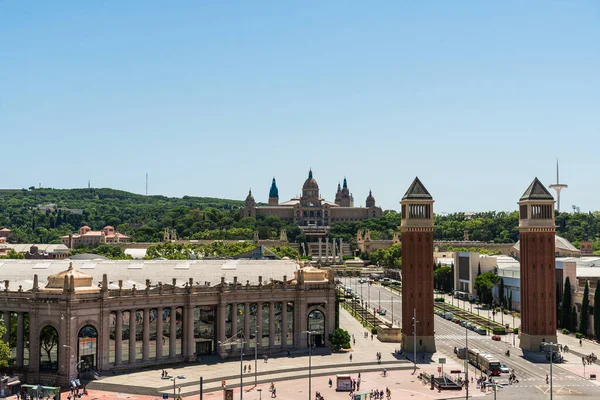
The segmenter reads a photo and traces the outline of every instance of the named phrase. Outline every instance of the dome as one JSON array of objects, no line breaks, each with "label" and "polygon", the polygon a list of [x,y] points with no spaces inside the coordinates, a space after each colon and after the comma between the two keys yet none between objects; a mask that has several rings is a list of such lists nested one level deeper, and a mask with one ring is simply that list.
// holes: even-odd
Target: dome
[{"label": "dome", "polygon": [[68,269],[59,273],[48,276],[48,283],[44,289],[64,290],[65,284],[66,279],[69,283],[73,281],[75,291],[85,291],[90,292],[95,291],[99,291],[99,288],[93,285],[93,277],[74,269],[71,261]]},{"label": "dome", "polygon": [[251,190],[249,190],[249,193],[247,197],[246,198],[246,202],[252,201],[253,202],[255,201],[253,196],[251,192]]},{"label": "dome", "polygon": [[375,205],[375,199],[370,189],[369,194],[366,200],[366,207],[374,207]]},{"label": "dome", "polygon": [[303,190],[306,189],[318,189],[318,185],[316,181],[313,177],[312,168],[310,171],[309,169],[309,174],[307,179],[304,183],[303,186]]}]

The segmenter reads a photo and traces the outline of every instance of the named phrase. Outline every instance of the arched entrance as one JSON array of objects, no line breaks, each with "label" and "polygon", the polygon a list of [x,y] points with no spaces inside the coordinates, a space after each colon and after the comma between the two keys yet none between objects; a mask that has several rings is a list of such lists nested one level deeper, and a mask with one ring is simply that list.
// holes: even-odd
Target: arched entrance
[{"label": "arched entrance", "polygon": [[91,371],[97,369],[97,344],[98,334],[96,328],[91,325],[86,325],[79,330],[78,337],[78,353],[77,372],[84,372]]},{"label": "arched entrance", "polygon": [[58,371],[59,343],[59,336],[57,330],[52,326],[48,325],[43,328],[40,333],[40,350],[39,369],[42,371]]},{"label": "arched entrance", "polygon": [[325,318],[323,312],[320,310],[316,309],[311,311],[308,315],[307,326],[307,330],[313,332],[312,337],[312,343],[318,346],[325,346]]}]

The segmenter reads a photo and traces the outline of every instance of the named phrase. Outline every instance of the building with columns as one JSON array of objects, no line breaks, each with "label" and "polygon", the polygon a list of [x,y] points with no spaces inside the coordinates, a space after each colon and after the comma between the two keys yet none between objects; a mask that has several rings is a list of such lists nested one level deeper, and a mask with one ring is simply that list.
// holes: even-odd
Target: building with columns
[{"label": "building with columns", "polygon": [[66,385],[73,378],[111,370],[129,369],[183,362],[202,362],[200,356],[211,355],[226,357],[239,353],[241,345],[247,350],[270,354],[306,347],[308,338],[301,332],[309,330],[317,332],[312,338],[317,345],[326,345],[335,327],[335,285],[332,271],[308,267],[302,268],[291,260],[114,261],[24,260],[3,260],[0,269],[4,281],[0,291],[0,316],[8,329],[4,339],[11,345],[10,373],[21,376],[21,380],[50,385]]},{"label": "building with columns", "polygon": [[[343,181],[343,187],[339,185],[336,193],[334,202],[328,201],[321,197],[318,182],[314,179],[312,170],[310,170],[302,188],[302,195],[283,202],[279,202],[279,193],[275,178],[273,178],[269,192],[268,205],[257,205],[251,190],[246,198],[244,207],[240,208],[240,217],[276,216],[288,222],[296,222],[301,228],[322,227],[328,227],[331,223],[359,221],[370,218],[379,218],[382,214],[382,209],[376,206],[375,198],[370,191],[365,201],[365,207],[355,207],[353,197],[349,190],[346,177]],[[324,237],[326,232],[319,236]]]},{"label": "building with columns", "polygon": [[[434,335],[433,270],[433,198],[417,176],[401,200],[402,281],[402,334],[403,350],[412,352],[415,348],[420,352],[435,352],[436,348]],[[416,328],[416,335],[412,334]]]},{"label": "building with columns", "polygon": [[556,303],[555,221],[554,198],[536,177],[518,201],[519,207],[520,274],[521,296],[521,332],[520,347],[525,350],[538,351],[542,342],[557,342]]}]

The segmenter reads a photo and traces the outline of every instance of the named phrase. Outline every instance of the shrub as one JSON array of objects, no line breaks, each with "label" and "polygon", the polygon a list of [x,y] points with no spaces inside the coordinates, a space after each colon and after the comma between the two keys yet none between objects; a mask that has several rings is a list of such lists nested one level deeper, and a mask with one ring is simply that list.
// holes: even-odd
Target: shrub
[{"label": "shrub", "polygon": [[377,333],[377,328],[373,327],[371,330],[371,334],[376,335]]},{"label": "shrub", "polygon": [[570,332],[567,328],[563,328],[562,331],[563,334],[568,335],[570,334]]},{"label": "shrub", "polygon": [[494,328],[493,330],[493,334],[500,335],[505,335],[506,333],[505,328]]},{"label": "shrub", "polygon": [[342,348],[351,348],[350,341],[350,336],[348,332],[344,329],[338,328],[334,332],[331,338],[331,343],[334,349],[335,350],[339,350]]},{"label": "shrub", "polygon": [[445,301],[444,298],[440,297],[436,297],[438,298],[434,298],[434,302],[443,302]]},{"label": "shrub", "polygon": [[519,328],[514,328],[513,331],[514,334],[518,334],[519,332]]},{"label": "shrub", "polygon": [[581,333],[577,332],[575,335],[577,339],[581,339],[585,336]]}]

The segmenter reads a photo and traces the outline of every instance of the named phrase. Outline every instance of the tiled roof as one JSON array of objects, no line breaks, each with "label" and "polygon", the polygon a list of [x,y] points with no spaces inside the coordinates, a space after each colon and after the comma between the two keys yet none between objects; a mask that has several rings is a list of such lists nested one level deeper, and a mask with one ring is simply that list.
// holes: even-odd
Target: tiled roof
[{"label": "tiled roof", "polygon": [[412,199],[413,200],[434,200],[430,194],[419,179],[420,178],[416,177],[403,197],[402,200]]},{"label": "tiled roof", "polygon": [[533,200],[554,200],[553,196],[549,192],[540,181],[536,177],[530,185],[522,196],[521,195],[520,201]]}]

